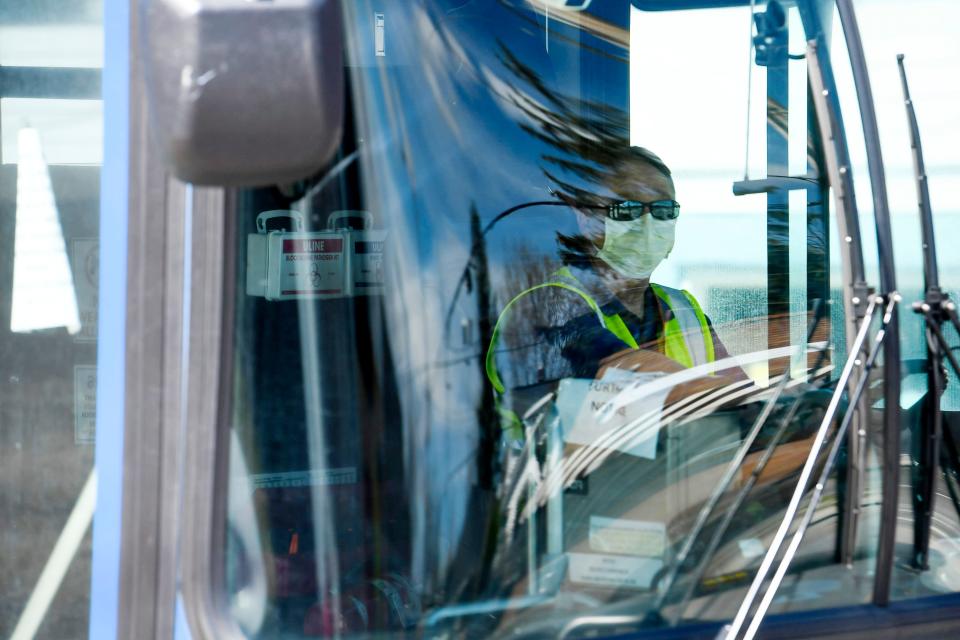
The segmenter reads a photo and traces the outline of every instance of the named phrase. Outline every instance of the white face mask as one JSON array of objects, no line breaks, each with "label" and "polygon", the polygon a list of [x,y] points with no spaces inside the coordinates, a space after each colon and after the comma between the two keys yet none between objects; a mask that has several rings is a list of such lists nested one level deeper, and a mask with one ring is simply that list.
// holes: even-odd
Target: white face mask
[{"label": "white face mask", "polygon": [[650,213],[632,221],[620,221],[609,219],[605,220],[605,236],[603,246],[597,254],[603,261],[620,274],[626,277],[636,279],[648,279],[654,270],[669,254],[674,246],[675,236],[675,220],[657,220]]}]

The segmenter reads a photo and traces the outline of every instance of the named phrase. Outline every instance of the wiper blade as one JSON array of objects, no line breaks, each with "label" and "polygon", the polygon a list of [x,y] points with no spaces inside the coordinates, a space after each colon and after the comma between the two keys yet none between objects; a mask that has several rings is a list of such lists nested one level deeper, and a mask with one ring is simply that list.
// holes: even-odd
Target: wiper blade
[{"label": "wiper blade", "polygon": [[[929,190],[917,117],[910,93],[904,63],[904,54],[898,54],[897,59],[909,129],[921,228],[925,289],[923,301],[913,304],[914,311],[925,316],[927,356],[927,390],[925,420],[921,421],[913,480],[914,539],[913,565],[923,571],[929,568],[928,558],[939,464],[943,466],[947,483],[954,506],[960,514],[960,505],[951,482],[956,480],[958,473],[958,452],[952,434],[944,430],[940,400],[946,386],[945,358],[960,377],[960,367],[942,332],[942,325],[949,320],[960,332],[960,322],[956,322],[955,306],[939,285],[938,265]],[[947,451],[941,460],[941,442]]]},{"label": "wiper blade", "polygon": [[918,122],[909,90],[904,63],[904,54],[897,54],[897,60],[910,132],[910,142],[914,165],[914,173],[917,190],[923,246],[924,276],[927,289],[934,288],[939,289],[938,267],[929,190],[925,168]]}]

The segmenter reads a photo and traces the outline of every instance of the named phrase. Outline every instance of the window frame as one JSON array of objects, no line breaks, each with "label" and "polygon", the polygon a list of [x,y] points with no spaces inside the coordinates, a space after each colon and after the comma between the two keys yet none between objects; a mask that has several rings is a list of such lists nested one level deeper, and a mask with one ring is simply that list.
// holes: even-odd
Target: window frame
[{"label": "window frame", "polygon": [[[129,187],[125,202],[127,251],[125,300],[120,303],[125,322],[122,484],[121,492],[118,588],[112,622],[117,637],[173,637],[177,581],[178,514],[182,492],[177,491],[181,481],[183,376],[187,373],[180,358],[184,334],[185,282],[189,279],[184,258],[187,237],[184,226],[188,187],[170,178],[150,131],[143,64],[139,54],[137,1],[129,2],[129,65],[126,81],[128,127],[126,132],[123,167]],[[115,161],[115,157],[105,153],[105,163]],[[105,621],[97,632],[106,632]]]}]

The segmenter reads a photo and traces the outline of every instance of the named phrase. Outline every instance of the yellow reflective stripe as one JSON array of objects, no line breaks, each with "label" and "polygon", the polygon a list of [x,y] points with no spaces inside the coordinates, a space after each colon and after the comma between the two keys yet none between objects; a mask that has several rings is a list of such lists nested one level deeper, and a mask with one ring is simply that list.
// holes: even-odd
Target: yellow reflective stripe
[{"label": "yellow reflective stripe", "polygon": [[705,315],[701,307],[695,297],[686,290],[682,290],[682,292],[692,307],[699,321],[703,338],[707,362],[715,362],[715,353],[714,344],[711,331]]},{"label": "yellow reflective stripe", "polygon": [[606,329],[632,349],[639,349],[639,345],[618,313],[611,315],[604,315],[604,325]]},{"label": "yellow reflective stripe", "polygon": [[[664,354],[669,358],[688,368],[693,367],[694,363],[686,344],[683,330],[678,320],[674,316],[664,324]],[[649,283],[655,294],[671,311],[673,306],[669,295],[660,285]]]},{"label": "yellow reflective stripe", "polygon": [[664,351],[666,356],[687,368],[693,367],[694,363],[686,344],[683,331],[679,323],[676,319],[672,319],[665,324],[664,329]]},{"label": "yellow reflective stripe", "polygon": [[[577,287],[565,282],[548,282],[528,288],[511,299],[501,312],[492,333],[485,360],[485,368],[486,374],[497,393],[504,393],[505,388],[499,376],[495,361],[495,349],[499,339],[500,330],[509,309],[521,298],[534,291],[548,287],[557,287],[574,292],[581,297],[596,314],[601,325],[632,349],[638,349],[639,345],[629,331],[619,314],[605,315],[593,298]],[[558,275],[572,277],[568,270],[565,274],[562,269]]]}]

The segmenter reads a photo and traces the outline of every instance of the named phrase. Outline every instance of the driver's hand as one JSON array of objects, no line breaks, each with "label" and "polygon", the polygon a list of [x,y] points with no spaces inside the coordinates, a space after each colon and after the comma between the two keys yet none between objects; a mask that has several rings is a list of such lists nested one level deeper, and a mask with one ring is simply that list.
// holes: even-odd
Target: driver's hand
[{"label": "driver's hand", "polygon": [[683,371],[684,367],[675,361],[667,357],[658,351],[642,349],[625,349],[600,361],[600,368],[596,376],[598,380],[602,378],[609,368],[613,368],[639,372],[651,372],[674,373]]},{"label": "driver's hand", "polygon": [[[602,360],[596,378],[601,379],[610,368],[614,368],[637,372],[660,372],[666,374],[678,373],[687,370],[684,366],[655,350],[638,349],[626,349]],[[718,374],[709,376],[704,376],[675,385],[667,397],[666,404],[671,404],[697,393],[723,387],[738,381],[737,377],[728,375]]]}]

